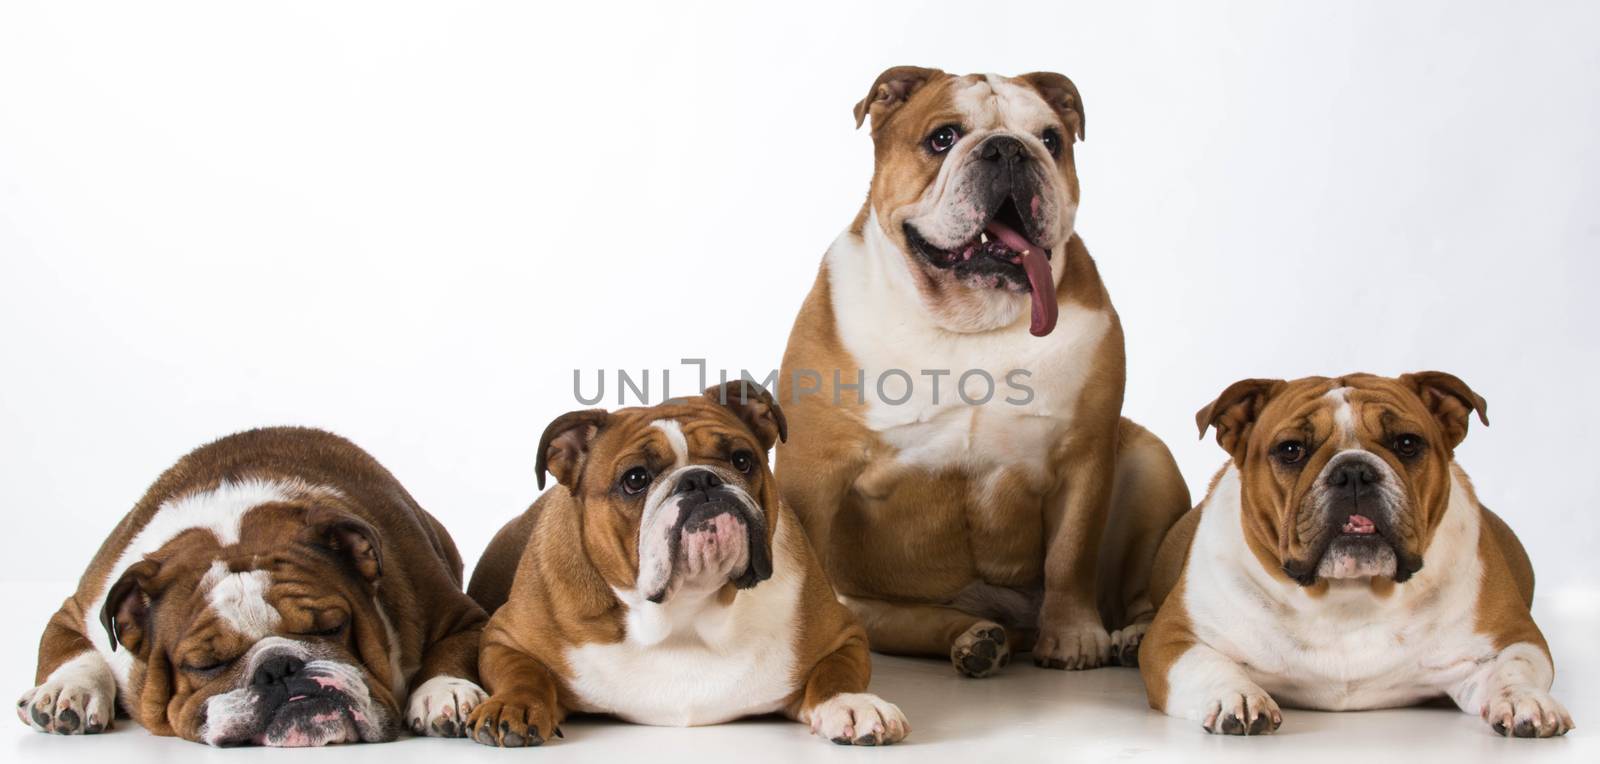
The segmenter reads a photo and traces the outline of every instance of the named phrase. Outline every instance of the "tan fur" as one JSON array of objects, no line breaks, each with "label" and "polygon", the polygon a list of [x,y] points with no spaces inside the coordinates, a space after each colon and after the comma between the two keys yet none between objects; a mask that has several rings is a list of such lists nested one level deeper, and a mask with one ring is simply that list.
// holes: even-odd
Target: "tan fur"
[{"label": "tan fur", "polygon": [[[654,420],[673,419],[680,423],[694,464],[724,459],[730,442],[764,456],[767,445],[781,435],[781,424],[764,431],[761,422],[782,421],[783,413],[774,403],[741,420],[741,409],[718,404],[711,389],[706,395],[647,408],[625,409],[610,413],[588,447],[581,473],[546,492],[522,515],[510,522],[492,541],[473,577],[471,591],[488,607],[498,607],[485,631],[481,671],[492,697],[471,718],[483,742],[532,741],[549,738],[569,712],[584,709],[567,684],[572,674],[564,656],[571,647],[592,643],[615,643],[624,640],[626,608],[612,589],[631,589],[638,574],[638,516],[616,506],[614,473],[628,455],[665,449],[660,430],[649,426]],[[802,719],[818,704],[841,693],[864,692],[871,676],[865,634],[838,600],[801,534],[790,534],[788,556],[801,564],[800,628],[795,635],[797,659],[793,693],[783,709],[791,718]],[[760,457],[760,467],[749,475],[747,488],[768,514],[768,545],[779,522],[798,523],[781,502],[774,478]],[[719,594],[725,604],[740,595],[731,582]]]},{"label": "tan fur", "polygon": [[[777,461],[785,498],[798,514],[831,577],[864,622],[876,650],[922,655],[948,655],[955,638],[986,616],[948,606],[969,585],[985,584],[1037,592],[1047,621],[1102,620],[1113,628],[1147,622],[1155,610],[1147,594],[1150,564],[1167,526],[1190,505],[1187,489],[1164,443],[1121,415],[1125,368],[1122,330],[1092,258],[1075,233],[1062,246],[1057,302],[1109,314],[1109,329],[1097,347],[1085,387],[1072,412],[1073,426],[1049,453],[1049,479],[1042,483],[1016,472],[989,484],[997,487],[981,504],[973,499],[980,478],[952,464],[946,469],[910,468],[897,463],[897,451],[863,423],[865,407],[853,391],[835,392],[835,378],[849,385],[870,359],[854,359],[840,341],[825,263],[792,328],[779,379],[789,380],[797,369],[817,370],[823,379],[816,394],[784,397],[794,436],[778,448]],[[951,89],[981,79],[913,67],[897,67],[882,74],[857,109],[858,120],[871,116],[875,163],[870,192],[850,231],[860,237],[873,213],[891,241],[906,251],[902,212],[918,199],[939,171],[939,161],[917,147],[930,130],[963,119],[951,104]],[[1071,135],[1082,136],[1082,104],[1067,78],[1040,73],[1016,79],[1038,90],[1060,114]],[[931,300],[957,302],[961,296],[939,292],[954,287],[912,267],[916,287]],[[1066,189],[1074,203],[1079,193],[1070,140],[1057,159]],[[1024,647],[1031,639],[1027,626],[1013,622],[1013,641]]]},{"label": "tan fur", "polygon": [[[1411,525],[1400,528],[1406,548],[1419,555],[1428,548],[1448,502],[1452,476],[1472,491],[1465,472],[1453,462],[1453,449],[1466,434],[1468,416],[1475,410],[1486,420],[1484,401],[1453,376],[1426,372],[1393,379],[1362,374],[1331,378],[1315,377],[1296,380],[1247,380],[1233,385],[1197,415],[1202,430],[1215,425],[1218,440],[1241,471],[1241,539],[1268,572],[1287,581],[1282,564],[1303,554],[1308,544],[1297,527],[1294,510],[1311,477],[1342,447],[1364,447],[1383,456],[1403,476],[1413,513]],[[1483,563],[1482,588],[1474,618],[1476,632],[1489,636],[1496,650],[1520,642],[1532,643],[1548,655],[1547,646],[1532,618],[1533,572],[1528,556],[1510,528],[1471,494],[1470,505],[1482,514],[1477,549]],[[1170,668],[1198,640],[1182,599],[1190,566],[1205,563],[1188,557],[1205,500],[1174,526],[1161,546],[1155,566],[1159,612],[1141,648],[1140,661],[1150,707],[1160,710],[1167,708]],[[1306,457],[1305,467],[1294,474],[1271,465],[1268,450],[1285,433],[1303,433],[1307,442],[1324,444]],[[1353,443],[1334,434],[1328,392],[1348,387],[1348,400],[1362,403]],[[1424,457],[1404,463],[1390,450],[1384,439],[1402,431],[1419,433],[1430,446]],[[1371,585],[1375,597],[1391,596],[1396,586],[1391,578],[1374,577]],[[1325,580],[1305,589],[1314,596],[1328,588]],[[1208,499],[1226,468],[1214,477]]]}]

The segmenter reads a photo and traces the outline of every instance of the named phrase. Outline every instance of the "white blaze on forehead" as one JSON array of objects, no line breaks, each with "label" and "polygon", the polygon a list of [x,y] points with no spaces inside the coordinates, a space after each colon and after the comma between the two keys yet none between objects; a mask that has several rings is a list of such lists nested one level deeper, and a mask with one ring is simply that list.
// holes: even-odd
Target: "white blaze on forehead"
[{"label": "white blaze on forehead", "polygon": [[674,454],[675,466],[682,466],[688,463],[689,458],[687,441],[680,424],[676,420],[668,419],[660,419],[651,421],[650,426],[663,432]]},{"label": "white blaze on forehead", "polygon": [[952,101],[956,108],[970,120],[967,130],[1006,129],[1020,132],[1035,133],[1059,122],[1054,112],[1037,92],[1027,85],[1019,84],[999,75],[988,74],[952,91]]},{"label": "white blaze on forehead", "polygon": [[280,614],[266,599],[265,595],[271,584],[270,572],[258,570],[231,573],[225,562],[216,561],[202,580],[202,586],[208,586],[206,597],[213,611],[246,639],[258,640],[268,636],[275,631],[281,620]]},{"label": "white blaze on forehead", "polygon": [[1324,396],[1333,407],[1334,422],[1342,442],[1347,444],[1356,442],[1356,421],[1353,407],[1349,400],[1350,387],[1340,387],[1331,390]]}]

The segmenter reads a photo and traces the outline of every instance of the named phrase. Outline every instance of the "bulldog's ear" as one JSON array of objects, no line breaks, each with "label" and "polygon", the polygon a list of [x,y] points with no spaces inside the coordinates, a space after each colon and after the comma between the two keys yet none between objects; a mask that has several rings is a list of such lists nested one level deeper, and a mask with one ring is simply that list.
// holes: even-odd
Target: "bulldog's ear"
[{"label": "bulldog's ear", "polygon": [[1475,410],[1484,425],[1488,425],[1486,401],[1461,380],[1452,374],[1436,371],[1423,371],[1402,375],[1398,379],[1417,394],[1439,423],[1452,449],[1463,441],[1467,433],[1471,415]]},{"label": "bulldog's ear", "polygon": [[303,537],[307,541],[349,561],[359,574],[368,581],[375,581],[382,576],[382,552],[380,538],[376,530],[364,520],[342,510],[326,507],[314,507],[307,512]]},{"label": "bulldog's ear", "polygon": [[1082,98],[1073,82],[1064,75],[1051,72],[1032,72],[1016,78],[1030,84],[1057,114],[1067,129],[1070,137],[1075,136],[1077,140],[1085,140],[1085,118]]},{"label": "bulldog's ear", "polygon": [[1283,379],[1247,379],[1233,383],[1221,393],[1218,398],[1197,412],[1196,421],[1199,431],[1199,436],[1203,438],[1208,427],[1215,427],[1217,431],[1217,442],[1238,461],[1242,455],[1242,449],[1256,420],[1267,402],[1287,384]]},{"label": "bulldog's ear", "polygon": [[853,107],[857,129],[863,125],[868,116],[872,118],[875,131],[888,116],[906,102],[914,92],[932,80],[945,75],[942,70],[911,66],[896,66],[886,70],[879,75],[864,98]]},{"label": "bulldog's ear", "polygon": [[590,409],[570,412],[554,419],[541,436],[536,459],[537,485],[542,490],[545,485],[545,474],[547,470],[556,477],[557,481],[570,491],[574,491],[593,439],[609,420],[610,414],[602,409]]},{"label": "bulldog's ear", "polygon": [[157,579],[161,565],[154,560],[146,559],[130,566],[108,589],[99,618],[109,637],[110,647],[114,651],[120,646],[137,655],[142,652],[149,629],[149,612],[159,594]]},{"label": "bulldog's ear", "polygon": [[787,441],[787,422],[781,408],[773,397],[763,386],[748,380],[740,379],[707,388],[704,393],[707,398],[732,410],[759,439],[765,449],[771,449],[776,442]]}]

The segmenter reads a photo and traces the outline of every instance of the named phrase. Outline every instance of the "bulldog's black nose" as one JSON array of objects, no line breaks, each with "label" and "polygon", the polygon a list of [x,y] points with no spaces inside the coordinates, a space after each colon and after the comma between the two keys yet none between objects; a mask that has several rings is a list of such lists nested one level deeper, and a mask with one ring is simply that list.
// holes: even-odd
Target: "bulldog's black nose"
[{"label": "bulldog's black nose", "polygon": [[986,140],[978,149],[979,155],[982,160],[997,162],[1004,161],[1009,163],[1026,156],[1024,144],[1017,138],[1007,135],[997,135]]},{"label": "bulldog's black nose", "polygon": [[686,471],[679,479],[674,490],[674,494],[680,494],[701,491],[706,491],[722,485],[722,481],[713,471],[702,469]]},{"label": "bulldog's black nose", "polygon": [[259,665],[252,678],[252,686],[263,689],[286,683],[305,668],[305,662],[298,657],[281,655],[268,658]]},{"label": "bulldog's black nose", "polygon": [[1360,488],[1377,484],[1382,480],[1381,476],[1377,470],[1365,460],[1355,459],[1333,467],[1326,479],[1329,485],[1336,487],[1352,487]]}]

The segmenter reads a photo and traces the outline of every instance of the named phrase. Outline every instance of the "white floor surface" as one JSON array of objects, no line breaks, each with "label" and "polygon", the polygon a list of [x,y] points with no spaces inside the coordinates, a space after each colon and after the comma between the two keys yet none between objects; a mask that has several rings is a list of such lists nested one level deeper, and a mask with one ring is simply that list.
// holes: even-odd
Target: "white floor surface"
[{"label": "white floor surface", "polygon": [[[1158,761],[1376,764],[1380,762],[1600,762],[1600,593],[1561,593],[1543,597],[1535,613],[1552,646],[1558,667],[1555,694],[1573,714],[1579,728],[1561,740],[1509,740],[1497,738],[1479,718],[1450,709],[1429,708],[1334,714],[1286,709],[1284,726],[1277,734],[1258,738],[1225,738],[1203,734],[1198,724],[1149,711],[1136,670],[1116,668],[1074,673],[1038,669],[1022,658],[996,678],[964,680],[945,662],[875,656],[874,691],[903,707],[915,730],[904,744],[886,748],[847,749],[810,736],[805,726],[777,719],[760,719],[713,727],[681,729],[639,727],[605,719],[575,719],[564,725],[566,738],[536,749],[494,750],[463,740],[404,739],[390,744],[346,746],[315,750],[217,749],[169,738],[157,738],[124,721],[108,735],[62,738],[33,732],[15,720],[0,720],[0,762],[113,762],[120,764],[151,762],[303,762],[327,764],[534,760],[544,761],[741,763],[798,760],[817,762]],[[0,686],[14,698],[31,686],[38,636],[47,617],[70,591],[70,584],[0,584],[7,628],[0,635]]]}]

